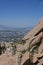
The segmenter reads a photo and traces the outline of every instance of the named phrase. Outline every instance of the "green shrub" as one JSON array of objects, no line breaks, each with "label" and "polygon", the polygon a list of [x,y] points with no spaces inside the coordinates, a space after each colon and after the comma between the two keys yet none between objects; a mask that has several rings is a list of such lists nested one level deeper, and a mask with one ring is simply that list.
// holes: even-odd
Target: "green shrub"
[{"label": "green shrub", "polygon": [[13,46],[13,51],[15,55],[16,53],[16,46]]},{"label": "green shrub", "polygon": [[21,52],[23,55],[26,51],[27,50],[22,50]]}]

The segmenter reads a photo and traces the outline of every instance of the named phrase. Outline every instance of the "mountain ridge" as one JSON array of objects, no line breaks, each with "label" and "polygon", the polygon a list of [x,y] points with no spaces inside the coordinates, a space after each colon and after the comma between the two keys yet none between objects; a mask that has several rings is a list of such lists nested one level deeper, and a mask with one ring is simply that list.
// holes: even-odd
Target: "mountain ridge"
[{"label": "mountain ridge", "polygon": [[22,30],[26,29],[29,30],[33,28],[31,27],[17,27],[19,28],[13,27],[9,27],[2,25],[0,25],[0,30],[13,30],[11,31],[18,30]]}]

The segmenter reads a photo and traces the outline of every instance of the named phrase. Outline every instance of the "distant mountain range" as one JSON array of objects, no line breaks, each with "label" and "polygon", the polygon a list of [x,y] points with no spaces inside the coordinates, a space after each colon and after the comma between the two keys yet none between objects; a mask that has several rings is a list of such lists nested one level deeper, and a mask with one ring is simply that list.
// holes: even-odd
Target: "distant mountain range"
[{"label": "distant mountain range", "polygon": [[12,30],[13,28],[2,25],[0,25],[0,30]]},{"label": "distant mountain range", "polygon": [[0,25],[0,30],[8,30],[15,31],[18,30],[18,31],[22,30],[20,31],[25,30],[29,30],[33,28],[31,27],[19,28],[8,27],[3,25]]}]

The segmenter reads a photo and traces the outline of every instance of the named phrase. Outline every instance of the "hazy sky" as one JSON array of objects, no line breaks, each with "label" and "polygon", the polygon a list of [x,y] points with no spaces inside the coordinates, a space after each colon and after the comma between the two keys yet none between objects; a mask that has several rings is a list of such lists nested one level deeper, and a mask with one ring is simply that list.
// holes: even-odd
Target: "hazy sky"
[{"label": "hazy sky", "polygon": [[35,26],[33,25],[37,24],[38,21],[42,18],[43,18],[43,0],[42,1],[40,0],[0,0],[0,25],[5,25],[11,27],[26,27]]}]

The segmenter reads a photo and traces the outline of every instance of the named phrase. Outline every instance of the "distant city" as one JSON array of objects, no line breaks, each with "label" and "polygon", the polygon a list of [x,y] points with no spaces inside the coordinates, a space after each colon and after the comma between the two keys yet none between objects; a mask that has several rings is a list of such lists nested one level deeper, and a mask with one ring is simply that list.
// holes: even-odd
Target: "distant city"
[{"label": "distant city", "polygon": [[32,27],[22,28],[10,28],[2,26],[0,26],[0,42],[18,42],[16,43],[21,42],[22,38],[31,28]]}]

